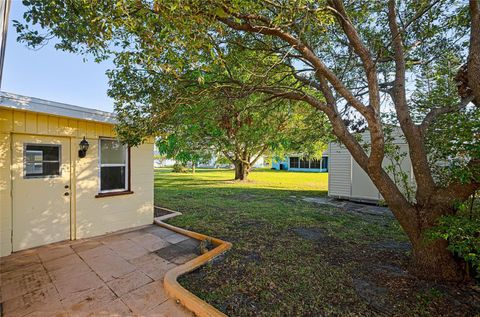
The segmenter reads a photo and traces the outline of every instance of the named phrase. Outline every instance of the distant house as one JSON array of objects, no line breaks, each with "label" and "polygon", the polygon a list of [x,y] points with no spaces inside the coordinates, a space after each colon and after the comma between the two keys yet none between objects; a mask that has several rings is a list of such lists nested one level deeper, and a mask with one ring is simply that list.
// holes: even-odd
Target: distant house
[{"label": "distant house", "polygon": [[294,154],[286,156],[284,160],[280,161],[272,161],[272,169],[279,170],[297,171],[312,172],[328,172],[328,153],[324,152],[321,159],[309,159],[304,157],[300,154]]},{"label": "distant house", "polygon": [[128,147],[117,140],[114,128],[115,118],[112,113],[7,93],[0,93],[0,257],[17,251],[64,240],[73,240],[100,235],[114,231],[153,223],[153,139],[137,147]]}]

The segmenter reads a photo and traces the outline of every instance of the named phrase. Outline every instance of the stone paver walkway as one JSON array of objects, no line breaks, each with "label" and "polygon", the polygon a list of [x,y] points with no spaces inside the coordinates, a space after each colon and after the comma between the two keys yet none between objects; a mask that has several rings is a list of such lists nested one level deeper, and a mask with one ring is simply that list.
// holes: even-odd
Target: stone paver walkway
[{"label": "stone paver walkway", "polygon": [[198,241],[156,225],[151,225],[128,231],[124,231],[95,238],[58,243],[15,253],[7,257],[0,258],[0,303],[2,303],[3,316],[167,316],[191,316],[193,315],[167,296],[163,286],[163,277],[167,271],[198,256]]}]

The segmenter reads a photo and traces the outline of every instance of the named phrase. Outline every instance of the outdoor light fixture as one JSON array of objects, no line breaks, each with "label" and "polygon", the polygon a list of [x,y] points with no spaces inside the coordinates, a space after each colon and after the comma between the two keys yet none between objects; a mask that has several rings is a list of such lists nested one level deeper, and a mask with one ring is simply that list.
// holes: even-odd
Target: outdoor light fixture
[{"label": "outdoor light fixture", "polygon": [[89,144],[87,140],[86,140],[84,136],[83,139],[79,144],[79,148],[80,148],[78,153],[79,157],[80,158],[84,158],[89,147]]}]

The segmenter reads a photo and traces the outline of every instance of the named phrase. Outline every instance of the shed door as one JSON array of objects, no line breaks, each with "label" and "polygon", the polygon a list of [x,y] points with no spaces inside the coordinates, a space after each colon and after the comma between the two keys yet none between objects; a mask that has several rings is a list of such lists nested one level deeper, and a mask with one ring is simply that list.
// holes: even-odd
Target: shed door
[{"label": "shed door", "polygon": [[65,138],[27,135],[14,135],[12,145],[12,174],[13,218],[12,234],[13,251],[15,251],[64,240],[70,239],[70,144],[69,139]]}]

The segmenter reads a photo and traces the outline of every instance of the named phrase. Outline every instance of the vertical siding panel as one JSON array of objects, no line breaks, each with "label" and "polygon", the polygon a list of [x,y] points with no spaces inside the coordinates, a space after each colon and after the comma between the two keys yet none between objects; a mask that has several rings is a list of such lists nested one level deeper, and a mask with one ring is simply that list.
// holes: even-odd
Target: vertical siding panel
[{"label": "vertical siding panel", "polygon": [[99,135],[96,134],[95,123],[91,122],[87,122],[86,125],[86,133],[87,137],[91,138],[95,138]]},{"label": "vertical siding panel", "polygon": [[[4,132],[7,133],[0,133],[0,256],[10,255],[12,249],[11,242],[11,233],[12,215],[10,190],[11,190],[10,172],[11,160],[11,154],[10,150],[11,146],[10,130]],[[10,127],[13,127],[13,112],[9,110],[4,112],[3,109],[0,114],[1,121],[8,118],[10,122]]]},{"label": "vertical siding panel", "polygon": [[111,133],[111,137],[116,137],[117,135],[115,128],[115,126],[113,125],[109,125]]},{"label": "vertical siding panel", "polygon": [[46,115],[42,115],[38,114],[37,119],[37,132],[40,134],[48,134],[49,130],[48,129],[48,116]]},{"label": "vertical siding panel", "polygon": [[49,116],[48,119],[48,134],[57,135],[58,135],[58,119],[57,117]]},{"label": "vertical siding panel", "polygon": [[82,138],[87,135],[86,131],[87,127],[86,126],[86,122],[84,121],[78,121],[78,132],[77,134],[78,138]]},{"label": "vertical siding panel", "polygon": [[37,114],[35,113],[31,113],[27,112],[26,115],[26,132],[29,133],[37,133]]},{"label": "vertical siding panel", "polygon": [[68,124],[68,119],[64,118],[59,118],[58,123],[58,134],[61,135],[69,135]]},{"label": "vertical siding panel", "polygon": [[103,125],[99,123],[95,123],[95,128],[97,137],[98,136],[103,136]]},{"label": "vertical siding panel", "polygon": [[14,120],[14,124],[13,128],[14,132],[25,132],[25,112],[21,111],[14,111],[13,116]]},{"label": "vertical siding panel", "polygon": [[338,197],[351,198],[351,188],[352,166],[352,160],[351,155],[346,148],[337,143],[330,143],[329,147],[329,166],[328,189],[328,195],[334,197]]},{"label": "vertical siding panel", "polygon": [[13,129],[13,112],[12,110],[0,109],[0,131],[7,132],[11,132]]},{"label": "vertical siding panel", "polygon": [[78,120],[70,119],[69,118],[68,123],[69,135],[72,136],[77,136],[78,128]]},{"label": "vertical siding panel", "polygon": [[111,125],[105,124],[103,126],[103,131],[102,135],[104,136],[111,137],[112,135],[112,130]]}]

